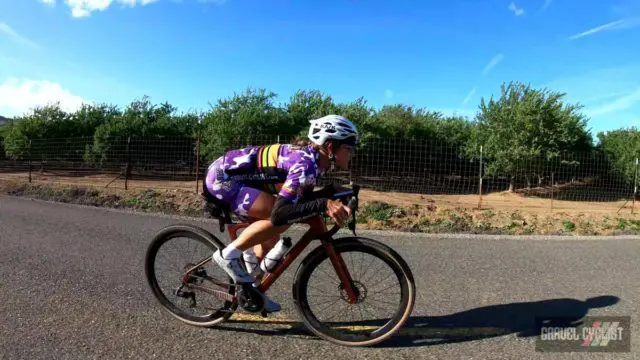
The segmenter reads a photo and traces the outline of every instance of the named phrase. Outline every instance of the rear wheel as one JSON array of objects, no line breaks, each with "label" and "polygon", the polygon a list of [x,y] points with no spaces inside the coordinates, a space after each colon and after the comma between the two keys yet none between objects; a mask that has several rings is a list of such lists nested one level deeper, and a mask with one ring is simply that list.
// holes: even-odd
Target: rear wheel
[{"label": "rear wheel", "polygon": [[[347,267],[357,294],[357,304],[348,304],[346,293],[329,259],[324,247],[320,246],[305,258],[298,269],[293,288],[294,298],[298,312],[306,326],[316,335],[331,342],[347,346],[370,346],[388,339],[401,329],[411,315],[415,302],[415,285],[412,273],[404,259],[392,249],[376,240],[358,237],[333,240],[335,253],[342,257]],[[324,287],[318,282],[329,282]]]},{"label": "rear wheel", "polygon": [[[216,250],[224,248],[224,244],[209,232],[196,226],[179,224],[170,226],[161,230],[154,238],[148,248],[145,260],[145,272],[148,283],[155,297],[163,307],[174,317],[188,324],[198,326],[212,326],[228,319],[236,310],[238,303],[232,299],[236,290],[232,279],[212,261],[211,257]],[[174,254],[170,257],[172,249]]]}]

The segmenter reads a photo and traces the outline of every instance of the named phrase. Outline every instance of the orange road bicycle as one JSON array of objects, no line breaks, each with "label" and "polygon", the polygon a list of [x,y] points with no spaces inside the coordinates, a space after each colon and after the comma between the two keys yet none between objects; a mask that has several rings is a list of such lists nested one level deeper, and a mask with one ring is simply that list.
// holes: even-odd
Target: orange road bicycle
[{"label": "orange road bicycle", "polygon": [[[413,275],[405,260],[393,249],[379,241],[355,235],[359,188],[356,184],[352,189],[334,194],[332,199],[340,199],[352,209],[352,218],[348,226],[354,236],[334,238],[340,228],[337,224],[328,230],[323,216],[317,215],[300,223],[309,224],[309,229],[288,251],[273,270],[257,280],[257,289],[264,294],[315,239],[321,244],[307,253],[298,265],[292,286],[293,300],[297,313],[307,328],[322,339],[345,346],[370,346],[389,339],[404,326],[414,307],[416,290]],[[145,262],[146,277],[156,299],[174,317],[190,325],[210,327],[228,320],[235,312],[252,313],[267,315],[264,309],[264,299],[251,284],[237,284],[211,260],[213,252],[226,246],[208,230],[189,224],[175,224],[162,229],[153,239],[147,250]],[[231,222],[229,209],[207,202],[206,211],[208,215],[219,220],[221,233],[226,227],[232,241],[236,238],[238,232],[250,224]],[[174,267],[174,274],[161,281],[158,276],[162,270],[169,270],[170,265]],[[162,250],[176,250],[180,259],[169,259]],[[168,265],[163,265],[161,260],[170,260]],[[179,245],[179,238],[187,238]],[[356,264],[346,264],[355,260]]]}]

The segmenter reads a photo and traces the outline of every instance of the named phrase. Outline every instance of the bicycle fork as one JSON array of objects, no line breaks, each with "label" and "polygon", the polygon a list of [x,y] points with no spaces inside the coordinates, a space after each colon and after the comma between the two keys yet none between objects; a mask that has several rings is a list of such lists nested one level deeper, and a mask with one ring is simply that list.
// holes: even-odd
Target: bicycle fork
[{"label": "bicycle fork", "polygon": [[323,239],[321,241],[336,272],[342,284],[343,289],[346,291],[348,302],[351,304],[355,304],[359,297],[354,288],[351,276],[347,267],[344,262],[343,258],[335,252],[335,249],[331,241]]}]

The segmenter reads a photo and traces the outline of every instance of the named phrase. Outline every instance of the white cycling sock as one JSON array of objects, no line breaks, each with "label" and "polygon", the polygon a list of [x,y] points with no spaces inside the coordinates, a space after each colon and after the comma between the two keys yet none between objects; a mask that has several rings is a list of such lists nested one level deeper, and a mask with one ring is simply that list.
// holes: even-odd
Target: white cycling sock
[{"label": "white cycling sock", "polygon": [[229,245],[222,250],[222,256],[223,258],[228,260],[240,257],[243,253],[234,246],[230,245]]},{"label": "white cycling sock", "polygon": [[247,272],[251,274],[258,266],[259,265],[254,251],[253,252],[253,248],[249,248],[243,252],[243,257],[247,271]]}]

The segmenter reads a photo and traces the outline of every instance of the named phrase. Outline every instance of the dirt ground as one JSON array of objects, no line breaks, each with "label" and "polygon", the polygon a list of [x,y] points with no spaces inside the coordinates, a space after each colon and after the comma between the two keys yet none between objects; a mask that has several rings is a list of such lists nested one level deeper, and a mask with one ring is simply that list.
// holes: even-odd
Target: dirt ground
[{"label": "dirt ground", "polygon": [[[634,204],[631,200],[627,201],[596,202],[582,201],[566,201],[528,197],[513,193],[501,192],[480,195],[427,195],[396,192],[380,192],[365,189],[361,191],[361,199],[365,202],[377,201],[402,206],[409,206],[414,204],[422,206],[428,206],[435,203],[440,207],[473,209],[484,210],[490,209],[497,210],[518,210],[537,215],[545,215],[551,212],[560,212],[570,214],[590,213],[618,215],[623,214],[631,215],[631,211]],[[114,175],[95,175],[79,177],[65,177],[47,174],[32,173],[32,181],[36,183],[87,186],[113,190],[125,190],[125,181]],[[202,181],[177,181],[127,180],[127,189],[170,189],[191,190],[198,195],[202,185]],[[28,181],[28,173],[0,173],[0,180]],[[640,204],[635,204],[635,213],[640,212]]]},{"label": "dirt ground", "polygon": [[[515,193],[502,192],[483,195],[481,201],[479,195],[428,195],[393,192],[378,192],[365,189],[361,191],[361,201],[363,206],[361,228],[429,232],[474,232],[520,234],[593,234],[610,235],[632,231],[640,231],[640,209],[631,210],[635,203],[631,201],[604,202],[563,201],[523,196]],[[33,173],[31,186],[49,186],[63,192],[54,196],[56,201],[72,202],[77,201],[92,201],[98,206],[125,206],[146,211],[172,211],[185,214],[202,214],[200,192],[202,181],[171,181],[129,180],[125,191],[125,181],[114,175],[97,175],[78,177],[63,177],[49,174]],[[28,173],[0,173],[0,190],[14,189],[21,184],[28,184]],[[71,186],[92,189],[99,194],[100,200],[87,200],[86,191],[74,192],[70,196],[60,189]],[[32,189],[18,191],[30,196],[51,199],[51,190]],[[79,196],[85,199],[70,199]]]}]

